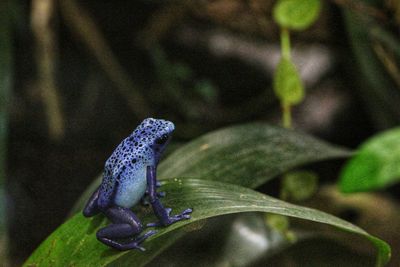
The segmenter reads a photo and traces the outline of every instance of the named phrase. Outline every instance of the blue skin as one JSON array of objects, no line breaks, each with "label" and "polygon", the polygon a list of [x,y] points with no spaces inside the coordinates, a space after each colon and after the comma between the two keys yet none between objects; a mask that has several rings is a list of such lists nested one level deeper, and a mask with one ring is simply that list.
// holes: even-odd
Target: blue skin
[{"label": "blue skin", "polygon": [[[114,223],[99,230],[96,235],[99,241],[113,248],[120,250],[138,249],[144,251],[140,244],[147,238],[157,232],[153,230],[147,232],[141,236],[139,236],[143,229],[141,222],[137,217],[130,209],[146,197],[159,221],[155,223],[146,224],[148,227],[159,226],[166,226],[181,220],[189,219],[192,209],[187,209],[178,215],[170,216],[171,208],[164,208],[158,197],[164,196],[163,192],[157,192],[156,189],[159,185],[156,178],[156,168],[162,154],[169,141],[174,130],[174,123],[159,119],[148,118],[143,121],[134,131],[133,133],[121,142],[106,162],[102,182],[98,189],[94,192],[88,201],[83,211],[84,217],[90,217],[95,215],[100,212]],[[127,239],[131,240],[127,242],[121,242]]]}]

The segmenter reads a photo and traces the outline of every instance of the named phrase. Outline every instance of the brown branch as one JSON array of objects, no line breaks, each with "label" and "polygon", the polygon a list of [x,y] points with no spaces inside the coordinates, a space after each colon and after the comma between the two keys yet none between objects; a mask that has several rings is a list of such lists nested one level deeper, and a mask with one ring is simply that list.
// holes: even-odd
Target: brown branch
[{"label": "brown branch", "polygon": [[359,14],[364,14],[384,21],[388,20],[384,12],[370,5],[365,3],[358,0],[330,0],[332,1],[336,4],[343,7],[350,9],[350,10]]},{"label": "brown branch", "polygon": [[376,42],[373,43],[373,48],[379,59],[396,84],[399,89],[400,87],[400,71],[399,67],[394,59],[393,55],[390,55],[384,48],[380,43]]},{"label": "brown branch", "polygon": [[36,41],[36,62],[38,70],[38,85],[41,91],[45,106],[48,121],[49,133],[51,139],[58,140],[64,136],[64,119],[55,79],[56,51],[56,36],[53,23],[55,7],[55,0],[32,0],[31,19],[31,25]]},{"label": "brown branch", "polygon": [[89,49],[100,64],[108,76],[116,85],[120,92],[126,99],[131,110],[135,113],[138,118],[142,118],[151,115],[151,111],[144,97],[140,92],[140,90],[136,87],[128,74],[118,61],[102,34],[96,25],[94,20],[88,12],[74,0],[59,1],[62,14],[68,27]]},{"label": "brown branch", "polygon": [[157,43],[175,26],[184,19],[188,12],[192,4],[192,1],[187,1],[187,0],[180,3],[174,2],[164,7],[157,11],[152,16],[142,32],[139,37],[142,41],[143,45],[147,47],[150,47]]}]

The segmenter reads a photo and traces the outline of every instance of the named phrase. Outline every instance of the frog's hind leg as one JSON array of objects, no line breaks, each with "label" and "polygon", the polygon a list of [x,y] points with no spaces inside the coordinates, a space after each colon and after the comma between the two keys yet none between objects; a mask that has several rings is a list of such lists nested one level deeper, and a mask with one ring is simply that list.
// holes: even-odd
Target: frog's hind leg
[{"label": "frog's hind leg", "polygon": [[[144,251],[145,249],[139,245],[145,240],[145,239],[152,235],[156,233],[156,231],[150,231],[141,236],[138,236],[141,232],[143,228],[139,220],[136,216],[130,209],[119,207],[111,207],[104,212],[105,214],[114,224],[113,224],[101,229],[97,232],[97,236],[98,240],[107,245],[114,248],[119,250],[123,250],[138,249]],[[124,239],[131,238],[134,237],[131,241],[124,243],[117,241],[119,239]]]}]

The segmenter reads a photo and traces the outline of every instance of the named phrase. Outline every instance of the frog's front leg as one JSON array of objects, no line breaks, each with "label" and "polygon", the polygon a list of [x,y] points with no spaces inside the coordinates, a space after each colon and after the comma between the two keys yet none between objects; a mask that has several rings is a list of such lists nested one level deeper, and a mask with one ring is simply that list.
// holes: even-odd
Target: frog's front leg
[{"label": "frog's front leg", "polygon": [[[152,235],[156,233],[156,231],[149,231],[142,236],[138,236],[141,232],[143,228],[141,223],[137,217],[130,209],[116,206],[109,208],[102,212],[114,223],[110,225],[99,230],[96,235],[99,241],[107,245],[116,249],[121,250],[138,249],[144,251],[145,249],[139,245],[145,240],[145,239]],[[124,239],[134,237],[130,242],[124,243],[119,242],[118,239]]]},{"label": "frog's front leg", "polygon": [[147,180],[148,191],[150,203],[151,204],[155,214],[160,221],[156,223],[150,223],[146,225],[150,227],[155,226],[166,226],[181,220],[190,219],[190,213],[192,213],[192,209],[188,209],[184,210],[181,214],[170,216],[171,208],[164,208],[157,195],[156,188],[157,188],[156,171],[154,166],[148,166],[146,174]]},{"label": "frog's front leg", "polygon": [[[148,198],[149,190],[147,189],[144,196],[143,196],[141,200],[141,204],[145,206],[150,204],[150,202]],[[157,196],[160,198],[165,197],[166,193],[164,192],[157,192]],[[161,184],[160,182],[156,180],[156,188],[158,188],[162,185]]]}]

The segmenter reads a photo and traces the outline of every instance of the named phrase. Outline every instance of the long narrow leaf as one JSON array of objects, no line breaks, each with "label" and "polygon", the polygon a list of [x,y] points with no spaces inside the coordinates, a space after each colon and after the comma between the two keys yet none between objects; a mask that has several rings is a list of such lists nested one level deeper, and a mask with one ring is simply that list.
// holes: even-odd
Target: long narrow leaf
[{"label": "long narrow leaf", "polygon": [[[226,214],[255,211],[279,214],[331,225],[346,231],[363,236],[374,244],[378,248],[377,266],[383,266],[388,260],[390,256],[390,247],[383,241],[367,233],[358,227],[338,218],[320,211],[287,203],[246,188],[235,185],[213,181],[193,179],[175,179],[165,180],[162,190],[167,192],[167,197],[162,201],[169,207],[173,207],[176,213],[188,207],[194,210],[191,219],[179,222],[168,227],[160,228],[157,234],[149,238],[143,244],[148,250],[143,253],[139,251],[118,252],[102,244],[96,240],[95,233],[98,229],[108,224],[102,215],[97,216],[93,219],[86,219],[81,214],[77,214],[70,220],[57,229],[31,256],[24,266],[105,266],[109,265],[142,266],[165,248],[165,243],[170,239],[174,240],[174,235],[181,235],[183,226],[187,226],[185,230],[199,220]],[[143,219],[144,223],[155,220],[150,209],[137,210],[138,216]]]},{"label": "long narrow leaf", "polygon": [[268,181],[274,177],[298,166],[334,158],[346,157],[350,155],[348,150],[332,145],[306,134],[263,123],[248,124],[230,127],[212,132],[202,136],[177,150],[161,163],[158,169],[159,177],[163,178],[170,177],[189,177],[226,182],[248,187],[255,188]]}]

